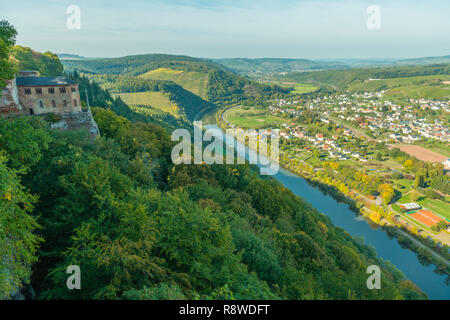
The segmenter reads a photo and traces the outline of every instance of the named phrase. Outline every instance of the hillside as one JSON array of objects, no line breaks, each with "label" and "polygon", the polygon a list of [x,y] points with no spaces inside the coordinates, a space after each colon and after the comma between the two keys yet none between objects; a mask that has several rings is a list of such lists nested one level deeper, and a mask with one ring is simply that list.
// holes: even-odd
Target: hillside
[{"label": "hillside", "polygon": [[[204,110],[216,108],[214,104],[208,102],[174,82],[166,80],[150,80],[143,77],[139,77],[116,75],[89,75],[88,77],[98,83],[104,88],[109,90],[116,96],[120,96],[125,102],[139,111],[143,111],[143,108],[160,110],[165,113],[168,113],[177,118],[192,122],[197,114]],[[147,114],[151,110],[146,110]]]},{"label": "hillside", "polygon": [[226,59],[214,59],[214,61],[240,74],[247,75],[267,74],[274,73],[274,74],[281,73],[303,71],[337,69],[343,69],[348,67],[345,63],[329,61],[325,62],[308,60],[306,59],[294,59],[272,58],[251,59],[243,58],[230,58]]},{"label": "hillside", "polygon": [[171,81],[203,99],[211,103],[226,103],[244,99],[274,95],[290,91],[273,85],[260,84],[234,74],[219,64],[212,61],[184,56],[157,54],[149,54],[108,59],[78,60],[64,60],[63,63],[66,71],[70,72],[76,70],[81,73],[103,75],[117,75],[128,76],[157,81]]},{"label": "hillside", "polygon": [[325,70],[340,70],[358,68],[393,67],[408,65],[424,65],[450,63],[450,56],[440,56],[436,57],[428,57],[408,59],[394,59],[390,58],[380,59],[323,59],[319,60],[297,59],[269,58],[252,59],[244,58],[236,58],[214,59],[212,61],[216,62],[237,73],[243,75],[255,77],[260,77],[264,75],[273,75],[283,73],[301,72]]},{"label": "hillside", "polygon": [[139,75],[140,78],[154,80],[169,80],[174,82],[196,95],[204,99],[208,99],[207,92],[208,78],[208,74],[200,72],[192,71],[176,70],[168,68],[158,68]]},{"label": "hillside", "polygon": [[14,46],[10,56],[10,60],[16,70],[16,71],[25,70],[38,70],[41,76],[53,76],[62,75],[63,71],[63,66],[59,60],[57,55],[50,52],[41,53],[33,50],[30,48],[18,46]]},{"label": "hillside", "polygon": [[448,56],[428,57],[417,58],[405,59],[397,60],[395,63],[399,65],[418,65],[437,64],[450,63],[450,55],[446,55]]},{"label": "hillside", "polygon": [[[312,72],[290,73],[279,78],[284,81],[290,81],[302,83],[315,83],[331,85],[338,90],[350,89],[359,90],[363,90],[371,86],[376,87],[379,80],[400,78],[405,79],[424,76],[435,76],[439,80],[441,75],[445,76],[450,74],[450,64],[437,64],[433,65],[426,65],[370,68],[362,68],[343,70],[332,70]],[[388,89],[396,86],[398,82],[394,81],[385,81],[380,83],[379,89]],[[421,81],[420,77],[415,80]],[[366,85],[369,81],[371,85]]]},{"label": "hillside", "polygon": [[[133,122],[107,109],[99,96],[98,102],[104,108],[93,108],[93,114],[103,136],[91,141],[81,132],[52,131],[42,118],[31,117],[0,121],[0,145],[5,156],[0,156],[0,177],[6,184],[0,184],[0,191],[22,196],[0,197],[0,210],[15,210],[22,213],[18,218],[41,227],[35,231],[44,241],[28,237],[31,246],[40,246],[37,253],[31,250],[33,274],[31,283],[39,299],[59,300],[64,299],[130,299],[135,300],[160,299],[424,299],[425,295],[390,263],[377,258],[375,251],[340,228],[336,228],[327,217],[272,179],[262,179],[254,168],[247,165],[189,165],[175,166],[169,161],[172,145],[169,135],[158,125]],[[66,290],[67,265],[81,265],[83,269],[83,290]],[[380,290],[368,290],[366,269],[370,264],[382,267],[382,285]],[[5,221],[7,232],[15,225]]]}]

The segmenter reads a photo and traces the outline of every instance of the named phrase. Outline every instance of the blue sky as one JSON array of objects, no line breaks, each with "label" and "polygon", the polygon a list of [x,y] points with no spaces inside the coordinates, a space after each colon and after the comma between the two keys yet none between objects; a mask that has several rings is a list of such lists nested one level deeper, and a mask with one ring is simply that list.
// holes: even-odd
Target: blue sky
[{"label": "blue sky", "polygon": [[[450,1],[378,0],[364,1],[304,0],[209,0],[147,0],[125,1],[107,0],[33,1],[16,0],[1,4],[0,19],[8,19],[19,31],[18,44],[30,47],[39,51],[50,51],[60,53],[72,53],[94,57],[111,57],[135,54],[156,53],[184,54],[199,57],[275,57],[321,59],[344,58],[401,58],[446,55],[450,54]],[[66,10],[69,5],[78,5],[81,10],[81,30],[67,30],[66,23],[68,16]],[[366,10],[369,5],[379,5],[381,12],[381,29],[369,30],[366,25],[368,17]]]}]

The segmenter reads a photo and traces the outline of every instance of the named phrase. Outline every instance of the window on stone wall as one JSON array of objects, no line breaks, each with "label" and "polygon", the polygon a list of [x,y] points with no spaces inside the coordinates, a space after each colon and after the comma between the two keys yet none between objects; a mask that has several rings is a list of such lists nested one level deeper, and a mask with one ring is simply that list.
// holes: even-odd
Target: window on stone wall
[{"label": "window on stone wall", "polygon": [[67,101],[65,100],[63,100],[63,103],[64,107],[67,107]]},{"label": "window on stone wall", "polygon": [[52,107],[55,108],[56,108],[56,104],[55,100],[52,100]]},{"label": "window on stone wall", "polygon": [[41,95],[42,95],[42,88],[36,88],[35,90],[36,94]]},{"label": "window on stone wall", "polygon": [[50,94],[54,94],[55,92],[55,88],[48,88],[48,93]]},{"label": "window on stone wall", "polygon": [[66,88],[64,87],[60,87],[62,88],[59,88],[60,93],[66,93]]},{"label": "window on stone wall", "polygon": [[44,105],[43,101],[39,101],[39,106],[40,108],[44,108]]},{"label": "window on stone wall", "polygon": [[25,94],[30,95],[31,95],[31,89],[27,88],[25,90]]},{"label": "window on stone wall", "polygon": [[73,102],[73,106],[76,107],[77,107],[77,100],[74,99]]},{"label": "window on stone wall", "polygon": [[76,87],[71,87],[71,91],[72,93],[76,92]]}]

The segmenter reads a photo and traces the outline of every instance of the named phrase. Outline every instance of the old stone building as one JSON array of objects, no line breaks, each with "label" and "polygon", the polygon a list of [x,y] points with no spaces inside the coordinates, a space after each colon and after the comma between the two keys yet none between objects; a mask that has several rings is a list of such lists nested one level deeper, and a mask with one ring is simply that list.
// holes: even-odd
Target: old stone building
[{"label": "old stone building", "polygon": [[81,108],[78,84],[71,80],[61,76],[55,77],[39,77],[38,71],[20,71],[18,77],[13,80],[8,82],[7,86],[2,95],[2,99],[0,103],[0,114],[7,116],[19,114],[40,115],[38,114],[54,113],[61,114],[69,112],[81,112]]},{"label": "old stone building", "polygon": [[78,85],[77,83],[67,78],[61,76],[53,77],[40,77],[38,71],[20,71],[15,79],[7,81],[6,87],[1,91],[0,104],[0,116],[9,117],[24,115],[32,115],[57,114],[61,116],[61,121],[52,125],[53,128],[72,129],[85,127],[94,135],[98,135],[98,128],[89,109],[87,108],[82,109]]}]

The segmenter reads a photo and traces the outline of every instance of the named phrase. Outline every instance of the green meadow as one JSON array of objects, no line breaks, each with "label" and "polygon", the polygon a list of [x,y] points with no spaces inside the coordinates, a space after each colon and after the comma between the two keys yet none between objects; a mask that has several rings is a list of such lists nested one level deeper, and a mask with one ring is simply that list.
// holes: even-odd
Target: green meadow
[{"label": "green meadow", "polygon": [[186,71],[176,70],[168,68],[159,68],[145,73],[138,76],[145,79],[158,80],[169,80],[174,82],[181,86],[187,90],[199,96],[204,99],[208,98],[207,97],[207,91],[208,75],[205,73],[190,71]]},{"label": "green meadow", "polygon": [[269,115],[265,111],[259,110],[253,107],[238,106],[228,110],[225,114],[225,119],[235,125],[241,128],[250,128],[254,129],[267,128],[281,124],[287,121],[280,117]]},{"label": "green meadow", "polygon": [[160,92],[152,92],[147,91],[147,92],[124,93],[120,93],[119,95],[125,103],[134,106],[150,106],[153,108],[158,109],[164,112],[169,113],[176,117],[180,116],[179,115],[179,110],[178,106],[171,101],[164,93]]}]

